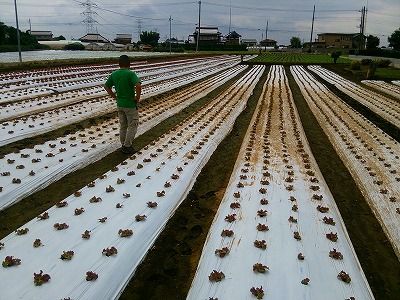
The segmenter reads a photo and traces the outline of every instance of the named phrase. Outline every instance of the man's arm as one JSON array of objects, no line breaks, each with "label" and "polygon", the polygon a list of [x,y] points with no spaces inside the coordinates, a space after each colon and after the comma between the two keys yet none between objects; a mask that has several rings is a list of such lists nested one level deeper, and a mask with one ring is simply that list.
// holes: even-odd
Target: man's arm
[{"label": "man's arm", "polygon": [[106,85],[104,85],[105,90],[106,90],[109,95],[110,96],[114,99],[116,99],[116,95],[115,94],[112,90],[112,88],[111,88]]},{"label": "man's arm", "polygon": [[135,87],[135,91],[136,97],[135,99],[138,104],[140,102],[141,92],[141,84],[140,82],[136,84]]}]

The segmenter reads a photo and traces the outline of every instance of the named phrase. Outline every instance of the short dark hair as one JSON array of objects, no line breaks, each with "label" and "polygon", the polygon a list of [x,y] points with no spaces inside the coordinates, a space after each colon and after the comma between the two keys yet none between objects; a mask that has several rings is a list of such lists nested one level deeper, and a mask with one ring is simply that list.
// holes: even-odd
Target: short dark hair
[{"label": "short dark hair", "polygon": [[121,55],[119,58],[119,66],[122,67],[129,67],[130,65],[130,58],[126,55]]}]

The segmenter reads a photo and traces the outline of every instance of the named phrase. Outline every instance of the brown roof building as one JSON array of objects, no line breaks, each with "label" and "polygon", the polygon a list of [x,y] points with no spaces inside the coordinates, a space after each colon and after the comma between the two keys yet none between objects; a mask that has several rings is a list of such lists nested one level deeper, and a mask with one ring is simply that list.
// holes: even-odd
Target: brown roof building
[{"label": "brown roof building", "polygon": [[80,38],[79,40],[82,42],[86,42],[90,43],[92,42],[105,43],[109,43],[110,41],[101,35],[100,34],[96,34],[92,33],[94,34],[87,34]]},{"label": "brown roof building", "polygon": [[277,46],[277,41],[270,39],[265,39],[261,41],[260,40],[260,45],[264,47],[273,47]]},{"label": "brown roof building", "polygon": [[114,42],[120,44],[130,44],[132,41],[132,34],[117,34]]},{"label": "brown roof building", "polygon": [[327,47],[340,48],[353,48],[354,40],[354,38],[359,36],[359,34],[355,33],[321,33],[323,34],[318,34],[318,37],[317,42],[321,43],[325,43],[326,48]]}]

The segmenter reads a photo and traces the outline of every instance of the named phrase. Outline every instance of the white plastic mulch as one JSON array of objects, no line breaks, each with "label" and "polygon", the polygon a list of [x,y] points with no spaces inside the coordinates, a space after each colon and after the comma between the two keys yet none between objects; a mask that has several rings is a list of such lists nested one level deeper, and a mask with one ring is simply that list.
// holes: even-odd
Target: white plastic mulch
[{"label": "white plastic mulch", "polygon": [[[49,219],[43,220],[35,219],[22,226],[30,229],[26,235],[11,234],[2,240],[4,247],[0,252],[2,257],[11,256],[21,259],[21,265],[0,269],[0,289],[4,299],[61,299],[69,297],[73,299],[114,299],[118,297],[141,261],[171,216],[190,190],[203,166],[221,141],[230,131],[236,118],[245,107],[246,103],[265,67],[254,67],[230,88],[172,130],[151,144],[129,160],[122,163],[92,184],[64,200],[69,205],[61,208],[53,207],[48,210]],[[34,273],[41,271],[51,276],[50,282],[35,287],[33,280]],[[62,253],[70,250],[75,252],[70,262],[59,259]],[[102,255],[103,248],[117,248],[117,254],[109,257]],[[120,229],[133,229],[133,235],[129,237],[120,237],[118,233]],[[89,270],[98,274],[98,280],[88,281],[84,278]],[[55,230],[54,223],[66,223],[69,227],[63,230]],[[82,239],[81,235],[86,230],[90,231],[90,240]],[[34,248],[32,244],[35,239],[41,239],[42,246]],[[101,202],[89,203],[92,197],[101,197]],[[79,215],[75,215],[75,209],[81,208],[85,211]],[[134,216],[143,216],[144,221],[136,221]]]},{"label": "white plastic mulch", "polygon": [[313,71],[322,78],[330,83],[335,85],[338,89],[368,108],[375,113],[394,125],[400,128],[400,102],[390,98],[381,95],[363,87],[362,86],[344,78],[335,73],[320,66],[308,66],[309,70]]},{"label": "white plastic mulch", "polygon": [[319,123],[348,169],[360,189],[386,234],[396,253],[400,258],[400,153],[400,144],[349,106],[317,80],[301,66],[291,67],[292,73],[304,97]]},{"label": "white plastic mulch", "polygon": [[[284,70],[283,66],[272,66],[260,100],[244,140],[226,191],[208,234],[194,280],[191,286],[187,299],[232,299],[236,300],[257,299],[252,291],[258,295],[258,299],[348,299],[374,299],[357,258],[334,200],[320,172],[310,149],[299,119]],[[346,283],[339,279],[338,274],[342,271],[349,275],[351,281]],[[342,255],[341,259],[333,259],[329,253],[335,249]],[[337,237],[337,241],[330,241],[326,235],[331,233]],[[256,242],[261,248],[255,247]]]},{"label": "white plastic mulch", "polygon": [[376,80],[363,80],[362,83],[375,89],[383,92],[396,98],[400,100],[400,87],[396,85],[388,83],[384,81]]},{"label": "white plastic mulch", "polygon": [[[116,107],[115,102],[111,97],[105,95],[104,89],[99,87],[97,96],[75,104],[50,110],[46,110],[40,113],[18,118],[3,122],[0,128],[0,146],[2,146],[16,141],[48,132],[56,129],[85,119],[102,115],[115,111]],[[234,60],[226,63],[226,61],[210,63],[201,67],[184,72],[160,77],[144,83],[143,87],[142,100],[172,89],[186,85],[195,81],[229,68],[237,64],[239,60]],[[24,109],[29,110],[29,108]]]},{"label": "white plastic mulch", "polygon": [[[0,194],[0,210],[4,209],[28,195],[45,187],[66,175],[99,160],[120,147],[118,135],[119,131],[118,119],[116,117],[70,135],[63,136],[34,147],[24,149],[17,153],[11,153],[0,159],[0,186],[2,190]],[[139,136],[164,120],[180,111],[223,84],[245,69],[245,66],[236,66],[214,76],[182,91],[169,96],[158,99],[142,107],[139,112],[139,125],[137,136]],[[13,183],[13,179],[19,179],[21,183]]]}]

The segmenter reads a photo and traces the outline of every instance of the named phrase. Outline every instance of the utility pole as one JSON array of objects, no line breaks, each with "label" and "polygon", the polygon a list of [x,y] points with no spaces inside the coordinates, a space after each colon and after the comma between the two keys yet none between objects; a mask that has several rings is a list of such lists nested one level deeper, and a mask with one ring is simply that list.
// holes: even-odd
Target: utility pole
[{"label": "utility pole", "polygon": [[14,0],[15,12],[16,19],[17,33],[17,41],[19,56],[19,61],[21,64],[22,60],[21,49],[20,39],[20,35],[18,19],[17,7],[16,0]]},{"label": "utility pole", "polygon": [[199,7],[198,24],[198,31],[196,45],[196,52],[198,52],[199,46],[200,35],[201,19],[201,1],[198,1]]},{"label": "utility pole", "polygon": [[229,26],[228,35],[230,41],[231,26],[231,0],[230,3],[230,13],[229,22]]},{"label": "utility pole", "polygon": [[313,52],[312,51],[312,46],[313,32],[314,28],[315,12],[315,6],[314,4],[313,11],[312,24],[311,33],[310,40],[310,44],[309,53]]},{"label": "utility pole", "polygon": [[366,19],[366,15],[367,11],[365,6],[364,5],[363,20],[362,34],[363,42],[363,49],[365,49],[365,33]]},{"label": "utility pole", "polygon": [[30,34],[31,36],[32,29],[31,24],[31,20],[29,17],[29,24],[30,30]]},{"label": "utility pole", "polygon": [[266,47],[268,46],[266,46],[268,42],[268,19],[267,21],[266,28],[266,32],[265,39],[266,41],[265,50],[266,52]]},{"label": "utility pole", "polygon": [[364,35],[365,17],[365,7],[362,7],[361,12],[360,30],[359,41],[359,50],[365,49],[364,48]]},{"label": "utility pole", "polygon": [[169,52],[171,56],[171,23],[172,19],[170,15],[169,20]]},{"label": "utility pole", "polygon": [[138,33],[138,41],[140,41],[140,36],[142,32],[142,21],[141,19],[137,19]]}]

